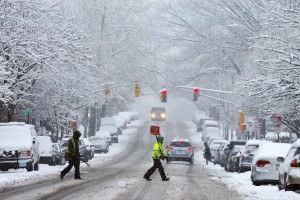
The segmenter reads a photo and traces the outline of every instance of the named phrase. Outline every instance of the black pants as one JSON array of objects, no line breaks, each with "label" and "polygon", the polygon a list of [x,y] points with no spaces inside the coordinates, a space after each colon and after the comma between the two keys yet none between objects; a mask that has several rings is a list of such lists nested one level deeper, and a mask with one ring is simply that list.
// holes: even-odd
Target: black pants
[{"label": "black pants", "polygon": [[80,178],[80,158],[75,158],[77,159],[69,159],[69,164],[61,173],[62,176],[65,176],[72,168],[74,165],[75,171],[75,178]]},{"label": "black pants", "polygon": [[161,159],[153,159],[154,163],[152,167],[148,170],[144,176],[148,178],[150,178],[150,176],[154,173],[157,168],[159,169],[160,177],[161,175],[162,180],[166,179],[166,175],[165,174],[164,169],[160,160]]}]

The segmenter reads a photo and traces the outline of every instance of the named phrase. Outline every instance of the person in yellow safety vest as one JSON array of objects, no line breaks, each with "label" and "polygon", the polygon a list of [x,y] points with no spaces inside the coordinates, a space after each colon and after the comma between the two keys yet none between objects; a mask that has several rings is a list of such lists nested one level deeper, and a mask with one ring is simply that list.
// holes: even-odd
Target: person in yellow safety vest
[{"label": "person in yellow safety vest", "polygon": [[77,129],[75,132],[74,130],[73,136],[69,139],[68,144],[68,146],[66,150],[66,156],[69,160],[69,165],[62,171],[60,177],[62,181],[64,177],[72,168],[74,165],[75,170],[75,179],[82,179],[80,176],[80,159],[79,144],[78,142],[81,135],[81,134]]},{"label": "person in yellow safety vest", "polygon": [[167,161],[168,157],[167,158],[166,154],[162,145],[163,143],[164,138],[162,136],[158,136],[157,138],[157,142],[155,143],[153,147],[152,156],[154,164],[153,165],[145,174],[143,178],[149,181],[151,181],[150,177],[155,171],[158,167],[160,175],[162,179],[162,181],[167,181],[170,179],[168,178],[167,178],[165,174],[164,169],[160,160],[160,159],[164,160],[165,158]]}]

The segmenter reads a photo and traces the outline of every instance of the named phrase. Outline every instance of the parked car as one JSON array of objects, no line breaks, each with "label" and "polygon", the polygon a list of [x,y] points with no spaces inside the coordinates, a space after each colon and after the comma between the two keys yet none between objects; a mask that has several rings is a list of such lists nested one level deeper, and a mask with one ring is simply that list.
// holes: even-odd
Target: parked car
[{"label": "parked car", "polygon": [[291,144],[281,143],[265,143],[259,148],[258,152],[254,158],[253,159],[251,169],[251,178],[253,185],[257,186],[263,184],[270,183],[277,184],[279,180],[279,167],[280,163],[277,161],[277,157],[285,157],[287,154],[291,146]]},{"label": "parked car", "polygon": [[254,157],[257,153],[260,146],[264,144],[265,143],[270,142],[272,141],[260,140],[248,140],[245,146],[245,150],[243,151],[241,156],[240,159],[238,170],[239,173],[242,173],[246,171],[251,171],[251,167],[252,161]]},{"label": "parked car", "polygon": [[66,161],[65,163],[65,155],[62,151],[58,143],[53,143],[52,146],[53,150],[55,153],[55,161],[56,165],[65,165]]},{"label": "parked car", "polygon": [[233,140],[228,143],[230,144],[227,144],[223,151],[221,156],[220,165],[226,167],[228,159],[229,159],[230,154],[232,150],[235,145],[245,145],[246,143],[246,141],[240,140]]},{"label": "parked car", "polygon": [[135,111],[128,111],[130,116],[131,121],[138,120],[139,118],[138,117],[138,113]]},{"label": "parked car", "polygon": [[0,171],[7,171],[10,169],[15,169],[24,168],[28,171],[39,170],[39,145],[37,141],[37,135],[34,126],[23,123],[17,122],[12,122],[8,123],[0,123]]},{"label": "parked car", "polygon": [[223,143],[225,144],[220,144],[217,149],[218,150],[214,151],[213,157],[215,158],[213,160],[214,164],[220,164],[222,167],[223,165],[222,166],[221,161],[222,155],[224,150],[227,145],[228,144]]},{"label": "parked car", "polygon": [[92,136],[89,138],[90,140],[91,145],[94,149],[95,153],[108,153],[109,151],[109,143],[107,139],[108,138],[96,136]]},{"label": "parked car", "polygon": [[224,167],[225,171],[232,172],[236,171],[236,170],[238,167],[239,158],[241,154],[241,150],[242,152],[245,147],[244,145],[243,145],[234,145],[230,152],[229,153],[227,157],[227,159],[226,163]]},{"label": "parked car", "polygon": [[188,139],[174,139],[170,144],[170,145],[166,147],[167,149],[168,163],[172,161],[186,161],[193,165],[194,161],[194,151],[195,147],[193,147]]},{"label": "parked car", "polygon": [[209,120],[204,120],[202,127],[202,130],[206,129],[208,127],[213,127],[220,128],[219,123],[220,122],[216,122],[218,121],[207,119]]},{"label": "parked car", "polygon": [[297,140],[297,141],[293,143],[287,154],[285,158],[283,157],[278,157],[276,161],[280,162],[279,173],[279,179],[278,186],[279,190],[284,189],[287,191],[300,190],[300,139]]},{"label": "parked car", "polygon": [[[80,138],[78,142],[79,144],[80,160],[84,162],[88,162],[88,154],[89,154],[87,149],[85,145],[83,140],[81,139]],[[69,138],[63,138],[60,143],[60,146],[62,150],[63,154],[67,153],[66,152],[66,148],[68,147],[68,144]],[[68,159],[65,160],[68,161]]]},{"label": "parked car", "polygon": [[83,140],[88,152],[88,159],[91,160],[94,156],[94,149],[91,145],[89,139],[90,138],[85,138],[81,139]]},{"label": "parked car", "polygon": [[167,116],[166,109],[163,107],[153,107],[151,110],[150,114],[151,120],[152,121],[165,121]]},{"label": "parked car", "polygon": [[97,131],[96,134],[97,137],[105,137],[107,140],[110,146],[112,144],[111,137],[110,133],[107,131]]},{"label": "parked car", "polygon": [[208,142],[210,138],[221,138],[221,132],[219,128],[215,127],[208,127],[204,129],[203,128],[202,134],[202,138],[204,142]]},{"label": "parked car", "polygon": [[56,164],[56,156],[55,151],[54,151],[52,146],[53,144],[51,140],[50,136],[37,136],[37,139],[39,143],[39,150],[40,158],[39,163],[42,164],[47,164],[50,166],[55,166]]},{"label": "parked car", "polygon": [[203,131],[202,130],[203,124],[205,120],[213,120],[213,118],[210,118],[206,116],[202,116],[198,118],[200,119],[197,120],[197,125],[196,123],[197,128],[197,132]]},{"label": "parked car", "polygon": [[111,142],[114,143],[118,143],[118,138],[119,132],[114,120],[114,118],[101,118],[101,122],[100,129],[98,130],[103,131],[108,131],[110,134],[111,138]]},{"label": "parked car", "polygon": [[204,111],[196,111],[194,114],[193,118],[192,119],[192,120],[196,126],[202,118],[209,118]]},{"label": "parked car", "polygon": [[124,111],[125,112],[119,112],[118,115],[119,116],[123,118],[125,120],[126,124],[130,124],[131,122],[131,118],[129,113]]},{"label": "parked car", "polygon": [[123,117],[119,116],[113,116],[113,117],[115,120],[115,124],[117,125],[118,129],[120,129],[121,130],[120,134],[122,134],[122,130],[123,130],[127,128],[126,122]]},{"label": "parked car", "polygon": [[217,153],[218,149],[220,145],[224,145],[229,143],[228,141],[223,139],[216,138],[213,140],[208,144],[210,148],[211,153],[211,157],[213,160],[215,164],[214,158]]}]

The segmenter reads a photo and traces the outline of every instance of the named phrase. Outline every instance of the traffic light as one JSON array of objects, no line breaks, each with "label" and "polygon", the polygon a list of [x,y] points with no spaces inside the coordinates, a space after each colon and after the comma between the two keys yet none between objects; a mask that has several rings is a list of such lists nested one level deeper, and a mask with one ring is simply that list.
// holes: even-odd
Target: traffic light
[{"label": "traffic light", "polygon": [[160,94],[160,98],[161,102],[165,102],[163,103],[167,102],[167,90],[165,89],[163,89]]},{"label": "traffic light", "polygon": [[109,96],[110,94],[110,90],[108,86],[106,84],[105,91],[105,96]]},{"label": "traffic light", "polygon": [[140,95],[140,85],[137,83],[136,82],[135,89],[135,97],[139,97]]},{"label": "traffic light", "polygon": [[239,124],[241,125],[245,123],[245,115],[243,111],[239,111]]},{"label": "traffic light", "polygon": [[199,88],[195,87],[193,90],[193,100],[196,101],[198,100],[199,92]]},{"label": "traffic light", "polygon": [[70,121],[70,127],[75,128],[77,126],[77,122],[75,121]]}]

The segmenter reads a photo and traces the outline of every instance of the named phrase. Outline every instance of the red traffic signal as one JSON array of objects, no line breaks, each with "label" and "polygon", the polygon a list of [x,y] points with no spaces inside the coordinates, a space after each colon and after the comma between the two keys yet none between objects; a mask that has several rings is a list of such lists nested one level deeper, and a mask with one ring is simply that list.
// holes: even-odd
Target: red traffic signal
[{"label": "red traffic signal", "polygon": [[164,95],[167,95],[167,90],[165,89],[163,89],[161,93]]},{"label": "red traffic signal", "polygon": [[199,92],[199,88],[195,87],[193,90],[194,93],[198,93]]}]

